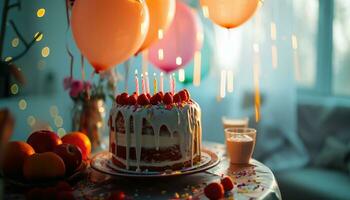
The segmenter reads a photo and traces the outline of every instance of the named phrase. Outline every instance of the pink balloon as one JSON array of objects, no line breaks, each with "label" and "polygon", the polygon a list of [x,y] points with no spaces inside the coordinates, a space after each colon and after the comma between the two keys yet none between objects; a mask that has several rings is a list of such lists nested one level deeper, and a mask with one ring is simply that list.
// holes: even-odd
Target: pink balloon
[{"label": "pink balloon", "polygon": [[153,64],[158,68],[168,73],[180,68],[188,63],[194,57],[195,51],[200,49],[202,45],[203,39],[203,32],[201,23],[199,18],[193,10],[185,4],[177,0],[176,7],[176,11],[174,19],[168,30],[166,32],[163,39],[161,39],[156,43],[152,45],[149,49],[149,61]]}]

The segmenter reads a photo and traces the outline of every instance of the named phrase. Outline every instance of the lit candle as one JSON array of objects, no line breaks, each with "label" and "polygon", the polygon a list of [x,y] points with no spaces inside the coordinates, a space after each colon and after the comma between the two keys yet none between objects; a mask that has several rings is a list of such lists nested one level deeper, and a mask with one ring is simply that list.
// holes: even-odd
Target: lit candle
[{"label": "lit candle", "polygon": [[148,72],[145,72],[145,76],[146,86],[146,92],[149,94],[150,93],[149,80]]},{"label": "lit candle", "polygon": [[139,95],[139,85],[138,72],[136,68],[135,73],[135,85],[136,89],[134,90],[136,90],[136,94]]},{"label": "lit candle", "polygon": [[175,94],[175,87],[176,89],[175,84],[175,73],[173,73],[172,78],[172,93]]},{"label": "lit candle", "polygon": [[156,73],[153,74],[154,77],[153,82],[153,86],[154,94],[156,94],[158,92],[157,89],[158,91],[157,86],[157,82]]},{"label": "lit candle", "polygon": [[141,74],[142,84],[142,93],[145,94],[146,92],[145,86],[145,82],[143,74]]},{"label": "lit candle", "polygon": [[164,92],[164,81],[163,72],[161,72],[160,75],[160,91],[163,92]]}]

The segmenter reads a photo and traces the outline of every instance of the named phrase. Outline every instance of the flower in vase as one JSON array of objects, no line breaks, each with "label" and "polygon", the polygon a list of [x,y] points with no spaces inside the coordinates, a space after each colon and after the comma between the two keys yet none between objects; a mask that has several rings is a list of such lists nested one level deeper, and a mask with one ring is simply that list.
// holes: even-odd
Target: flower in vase
[{"label": "flower in vase", "polygon": [[81,91],[82,92],[84,89],[84,83],[82,81],[78,80],[73,80],[71,84],[71,89],[70,87],[69,95],[72,97],[78,97]]}]

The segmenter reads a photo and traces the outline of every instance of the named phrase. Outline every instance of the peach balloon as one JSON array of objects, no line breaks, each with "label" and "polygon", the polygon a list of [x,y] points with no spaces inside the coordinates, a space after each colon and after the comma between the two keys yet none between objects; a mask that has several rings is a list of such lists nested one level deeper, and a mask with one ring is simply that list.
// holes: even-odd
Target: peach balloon
[{"label": "peach balloon", "polygon": [[146,0],[146,3],[149,10],[149,13],[150,19],[148,32],[146,37],[138,52],[140,52],[147,48],[153,43],[159,39],[158,34],[159,30],[161,30],[163,36],[170,25],[174,17],[175,13],[175,0]]},{"label": "peach balloon", "polygon": [[73,35],[78,47],[94,68],[98,72],[109,68],[126,60],[131,56],[135,54],[140,47],[146,36],[149,24],[149,15],[146,3],[142,0],[76,0],[72,10],[71,22]]},{"label": "peach balloon", "polygon": [[199,0],[202,7],[204,14],[208,17],[215,23],[223,27],[228,28],[234,28],[242,24],[248,20],[255,12],[259,4],[259,0]]}]

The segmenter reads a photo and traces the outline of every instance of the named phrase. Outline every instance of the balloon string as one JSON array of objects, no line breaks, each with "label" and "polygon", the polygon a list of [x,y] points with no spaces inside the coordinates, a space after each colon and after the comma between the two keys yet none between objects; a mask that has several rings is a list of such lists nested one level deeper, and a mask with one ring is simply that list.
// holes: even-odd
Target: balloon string
[{"label": "balloon string", "polygon": [[81,53],[81,66],[82,80],[84,81],[85,80],[85,76],[84,63],[84,57]]},{"label": "balloon string", "polygon": [[66,16],[67,22],[66,37],[65,44],[66,50],[69,56],[70,62],[70,77],[73,78],[73,71],[74,61],[74,57],[70,50],[69,50],[67,38],[68,38],[67,36],[69,31],[70,25],[69,8],[69,2],[70,1],[66,0]]}]

